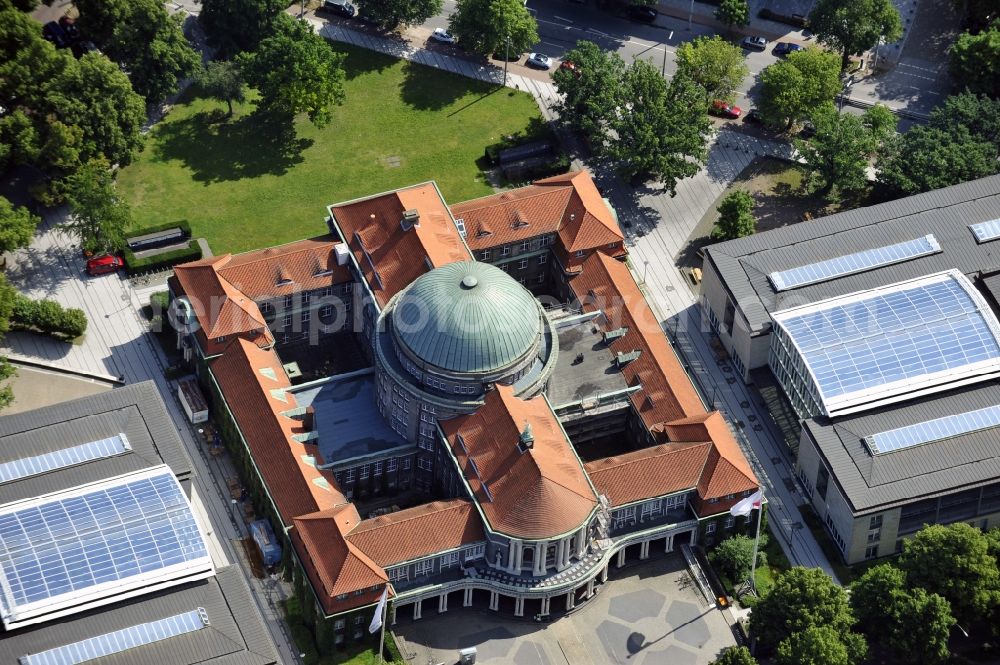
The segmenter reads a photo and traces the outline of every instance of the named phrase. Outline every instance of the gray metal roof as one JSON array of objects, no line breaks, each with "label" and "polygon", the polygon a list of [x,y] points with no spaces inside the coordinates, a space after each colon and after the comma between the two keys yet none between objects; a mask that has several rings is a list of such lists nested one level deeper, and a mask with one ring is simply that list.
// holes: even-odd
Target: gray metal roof
[{"label": "gray metal roof", "polygon": [[429,364],[449,371],[466,373],[491,372],[509,367],[536,349],[542,329],[541,311],[533,295],[500,268],[481,262],[456,262],[435,269],[417,278],[396,303],[392,318],[395,335],[416,357]]},{"label": "gray metal roof", "polygon": [[20,656],[44,651],[133,626],[201,608],[205,609],[209,624],[206,628],[101,658],[100,665],[132,665],[139,663],[182,665],[201,663],[241,665],[267,665],[280,662],[277,653],[240,570],[233,566],[218,570],[215,577],[66,618],[53,624],[45,624],[5,633],[0,641],[0,663],[16,663]]},{"label": "gray metal roof", "polygon": [[960,389],[857,415],[837,418],[833,421],[822,417],[804,421],[804,426],[827,462],[833,477],[856,512],[861,513],[882,510],[917,499],[1000,481],[1000,427],[989,428],[876,456],[871,453],[863,439],[877,433],[1000,404],[1000,383],[993,381],[973,388]]},{"label": "gray metal roof", "polygon": [[[559,349],[558,361],[545,393],[554,408],[624,390],[629,387],[615,361],[615,355],[605,342],[602,332],[591,319],[571,325],[557,325]],[[583,355],[582,359],[577,363],[577,357]]]},{"label": "gray metal roof", "polygon": [[192,465],[156,387],[151,380],[94,395],[0,418],[0,463],[54,451],[124,433],[132,450],[123,454],[91,461],[0,484],[0,504],[41,495],[98,480],[166,463],[182,481],[192,474]]},{"label": "gray metal roof", "polygon": [[[874,206],[862,208],[710,246],[705,250],[706,260],[712,263],[754,332],[765,331],[770,325],[770,312],[849,293],[890,284],[955,267],[967,275],[992,273],[1000,269],[1000,241],[978,244],[968,224],[1000,218],[1000,175],[986,178]],[[943,251],[911,260],[777,293],[768,278],[768,274],[928,235],[935,236]]]}]

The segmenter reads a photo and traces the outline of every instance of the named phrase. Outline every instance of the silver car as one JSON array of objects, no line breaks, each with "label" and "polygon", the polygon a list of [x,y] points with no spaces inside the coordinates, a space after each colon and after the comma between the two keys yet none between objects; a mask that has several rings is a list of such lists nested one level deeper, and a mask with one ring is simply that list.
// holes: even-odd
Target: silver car
[{"label": "silver car", "polygon": [[542,53],[530,53],[526,62],[527,67],[528,66],[546,70],[550,69],[552,65],[552,59],[548,56]]}]

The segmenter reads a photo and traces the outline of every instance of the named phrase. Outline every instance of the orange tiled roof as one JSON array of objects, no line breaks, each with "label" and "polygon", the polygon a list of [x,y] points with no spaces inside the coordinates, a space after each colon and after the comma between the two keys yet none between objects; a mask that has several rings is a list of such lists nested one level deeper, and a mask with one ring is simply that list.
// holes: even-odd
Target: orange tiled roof
[{"label": "orange tiled roof", "polygon": [[231,255],[222,255],[175,266],[173,278],[174,282],[191,303],[204,337],[211,341],[217,338],[257,332],[267,338],[267,343],[272,342],[264,318],[255,302],[218,275],[218,268],[229,261]]},{"label": "orange tiled roof", "polygon": [[[476,413],[445,421],[442,425],[453,452],[490,526],[496,531],[519,538],[548,538],[572,531],[583,524],[597,504],[597,498],[579,462],[556,417],[546,401],[540,397],[529,400],[518,399],[510,386],[497,385]],[[522,453],[518,448],[519,436],[529,423],[533,431],[533,448]],[[457,440],[460,434],[465,447]]]},{"label": "orange tiled roof", "polygon": [[704,499],[715,499],[757,488],[759,483],[746,458],[740,449],[728,425],[720,412],[714,411],[665,424],[664,431],[671,440],[704,441],[711,441],[713,445],[706,463],[706,469],[698,484],[699,496]]},{"label": "orange tiled roof", "polygon": [[218,274],[254,301],[280,296],[295,291],[305,291],[318,289],[335,284],[350,281],[352,278],[347,266],[338,266],[334,249],[338,242],[332,235],[318,237],[236,255],[218,266]]},{"label": "orange tiled roof", "polygon": [[371,519],[362,520],[347,536],[348,541],[370,557],[378,565],[385,567],[460,547],[464,545],[484,540],[484,534],[478,512],[469,500],[456,498],[422,505]]},{"label": "orange tiled roof", "polygon": [[[447,207],[433,183],[426,183],[330,207],[334,220],[380,306],[384,306],[392,296],[428,270],[453,262],[471,260],[471,256],[455,225]],[[405,232],[400,225],[405,210],[416,209],[419,214],[419,225]],[[370,256],[375,267],[366,258],[364,252]]]},{"label": "orange tiled roof", "polygon": [[558,187],[568,185],[572,186],[572,193],[563,215],[559,230],[559,234],[562,246],[568,252],[605,247],[612,243],[621,243],[624,238],[617,223],[587,171],[577,171],[540,180],[535,182],[535,186]]},{"label": "orange tiled roof", "polygon": [[696,443],[670,443],[589,462],[585,466],[589,477],[600,494],[607,496],[612,506],[620,506],[642,500],[690,489],[696,486],[702,475],[712,446],[706,442]]},{"label": "orange tiled roof", "polygon": [[621,369],[622,375],[630,386],[640,382],[643,389],[632,395],[633,404],[648,428],[659,423],[704,413],[704,408],[702,403],[626,265],[601,253],[595,253],[586,260],[582,274],[570,280],[570,286],[583,304],[585,311],[602,310],[605,316],[597,321],[604,331],[627,327],[627,333],[609,344],[612,353],[626,353],[636,350],[640,351],[640,356]]},{"label": "orange tiled roof", "polygon": [[230,410],[238,423],[252,455],[285,525],[291,525],[293,518],[346,503],[346,497],[338,490],[332,473],[317,469],[309,459],[319,454],[315,447],[295,441],[291,436],[299,432],[299,422],[280,414],[296,407],[294,395],[285,390],[291,385],[274,350],[264,350],[243,339],[238,339],[226,348],[226,353],[212,360],[210,367]]},{"label": "orange tiled roof", "polygon": [[[330,614],[377,601],[388,579],[383,569],[347,539],[346,534],[362,522],[353,504],[348,504],[295,518],[294,529],[290,531],[293,543],[305,556],[300,557],[307,575],[316,591],[322,589],[324,593],[318,595],[326,612]],[[352,594],[359,590],[366,590],[360,597]],[[349,594],[347,598],[337,599],[342,594]]]}]

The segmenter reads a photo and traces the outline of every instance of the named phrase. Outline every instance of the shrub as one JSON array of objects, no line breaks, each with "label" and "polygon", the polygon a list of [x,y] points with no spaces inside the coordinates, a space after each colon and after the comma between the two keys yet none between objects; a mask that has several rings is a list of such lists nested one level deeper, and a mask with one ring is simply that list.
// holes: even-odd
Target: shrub
[{"label": "shrub", "polygon": [[65,309],[59,303],[49,300],[40,300],[36,301],[19,294],[15,299],[11,322],[11,329],[30,330],[52,335],[58,335],[70,338],[78,337],[85,332],[88,324],[85,313],[79,309],[73,308]]},{"label": "shrub", "polygon": [[319,656],[312,633],[304,624],[295,622],[289,624],[292,639],[300,653],[304,654],[303,661],[304,665],[316,665],[319,660]]},{"label": "shrub", "polygon": [[127,271],[133,273],[169,267],[178,264],[196,260],[202,258],[202,251],[196,240],[190,240],[186,248],[178,249],[153,255],[143,258],[137,258],[133,252],[126,248],[124,252],[124,259]]},{"label": "shrub", "polygon": [[169,304],[170,296],[169,291],[162,291],[151,294],[150,299],[150,304],[153,314],[156,315],[162,314],[167,311]]}]

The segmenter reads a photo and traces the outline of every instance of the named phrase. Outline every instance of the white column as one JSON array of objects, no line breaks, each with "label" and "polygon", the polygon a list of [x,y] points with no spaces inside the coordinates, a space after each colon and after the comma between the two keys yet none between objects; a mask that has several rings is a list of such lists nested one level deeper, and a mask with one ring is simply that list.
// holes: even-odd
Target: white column
[{"label": "white column", "polygon": [[490,600],[489,609],[494,611],[498,611],[498,592],[494,591],[490,591],[491,595]]},{"label": "white column", "polygon": [[535,549],[535,555],[533,571],[533,576],[544,576],[546,569],[547,549],[548,541],[539,541],[534,545]]},{"label": "white column", "polygon": [[590,598],[593,594],[594,590],[594,580],[592,579],[587,582],[586,594],[586,598]]},{"label": "white column", "polygon": [[422,606],[422,600],[419,600],[414,603],[413,618],[414,620],[418,620],[421,618]]},{"label": "white column", "polygon": [[519,596],[515,598],[515,604],[514,615],[519,617],[524,615],[524,598]]},{"label": "white column", "polygon": [[447,611],[448,598],[448,594],[444,593],[439,595],[439,603],[438,612],[443,613]]},{"label": "white column", "polygon": [[585,556],[587,549],[587,529],[585,527],[579,531],[577,535],[577,548],[576,555],[579,559]]},{"label": "white column", "polygon": [[471,588],[464,589],[463,607],[468,607],[472,605],[473,589]]},{"label": "white column", "polygon": [[548,615],[550,612],[550,606],[551,598],[543,598],[541,602],[541,608],[540,615]]},{"label": "white column", "polygon": [[396,612],[397,608],[395,604],[392,604],[389,610],[391,618],[390,625],[396,625]]},{"label": "white column", "polygon": [[673,543],[674,535],[672,534],[666,538],[666,542],[665,551],[668,552],[673,552]]},{"label": "white column", "polygon": [[566,610],[567,612],[571,610],[575,607],[575,590],[570,590],[566,595]]},{"label": "white column", "polygon": [[556,566],[557,570],[560,571],[564,569],[568,566],[567,558],[567,554],[569,547],[569,541],[568,537],[563,537],[558,543],[557,549]]},{"label": "white column", "polygon": [[510,557],[508,565],[508,572],[515,574],[519,572],[521,563],[522,549],[522,545],[521,541],[511,540],[509,551]]},{"label": "white column", "polygon": [[616,564],[619,569],[624,565],[625,561],[625,555],[626,549],[622,548],[617,555],[617,560]]},{"label": "white column", "polygon": [[690,536],[689,545],[694,546],[696,543],[697,534],[697,530],[691,530],[690,532]]},{"label": "white column", "polygon": [[647,559],[649,556],[650,541],[645,541],[641,544],[640,555],[640,559]]},{"label": "white column", "polygon": [[607,582],[608,578],[609,566],[606,564],[599,575],[599,579],[602,584]]}]

